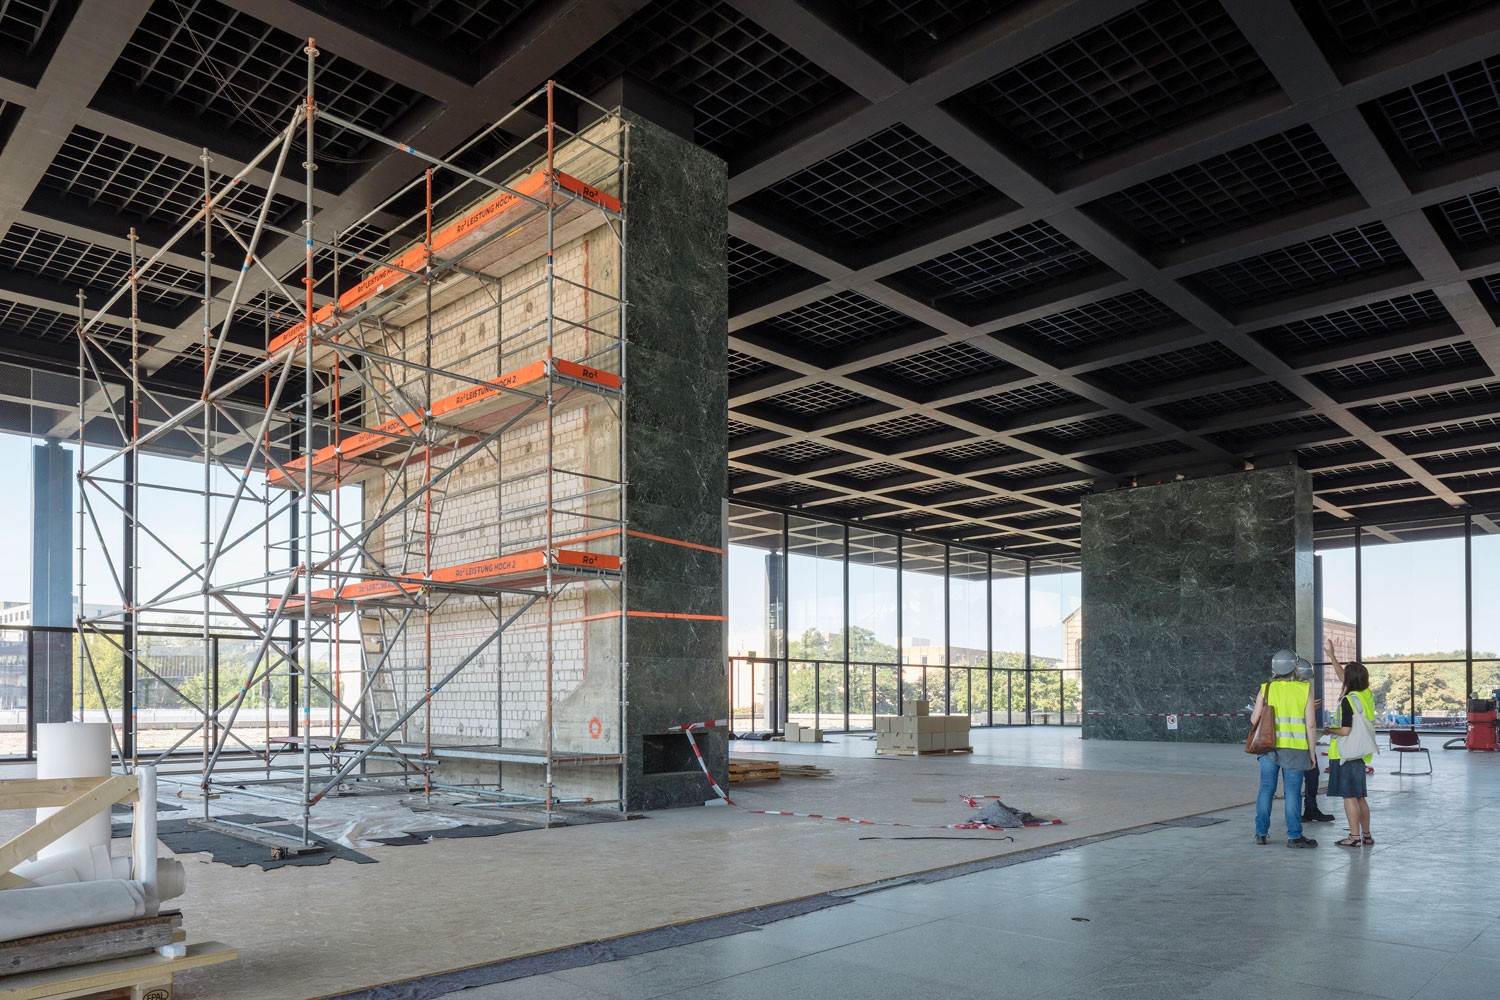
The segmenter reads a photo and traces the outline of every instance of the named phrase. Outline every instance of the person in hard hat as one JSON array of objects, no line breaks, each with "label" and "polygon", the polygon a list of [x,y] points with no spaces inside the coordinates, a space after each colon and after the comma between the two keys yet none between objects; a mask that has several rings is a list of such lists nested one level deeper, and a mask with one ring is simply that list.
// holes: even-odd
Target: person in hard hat
[{"label": "person in hard hat", "polygon": [[1310,686],[1295,677],[1297,656],[1289,650],[1279,650],[1271,658],[1271,678],[1257,693],[1251,716],[1251,726],[1255,725],[1264,711],[1275,712],[1276,749],[1260,756],[1260,781],[1256,807],[1254,844],[1268,844],[1271,808],[1279,772],[1285,787],[1285,821],[1289,848],[1316,848],[1317,841],[1302,835],[1302,786],[1306,771],[1316,764],[1312,749],[1316,727]]},{"label": "person in hard hat", "polygon": [[[1317,801],[1320,774],[1320,768],[1315,764],[1305,773],[1303,788],[1303,822],[1333,822],[1335,818],[1332,814],[1321,811]],[[1296,657],[1296,676],[1311,687],[1314,676],[1314,666],[1304,658]],[[1312,702],[1315,716],[1321,705],[1320,701],[1316,699]]]},{"label": "person in hard hat", "polygon": [[1349,828],[1348,835],[1334,843],[1342,847],[1373,846],[1375,842],[1370,831],[1370,813],[1367,794],[1366,769],[1374,756],[1342,760],[1339,749],[1339,737],[1348,736],[1353,724],[1353,712],[1360,711],[1372,724],[1375,716],[1373,695],[1370,690],[1368,669],[1360,662],[1342,664],[1336,657],[1332,641],[1327,641],[1326,652],[1342,684],[1338,721],[1325,730],[1333,737],[1329,753],[1330,771],[1328,795],[1342,797]]}]

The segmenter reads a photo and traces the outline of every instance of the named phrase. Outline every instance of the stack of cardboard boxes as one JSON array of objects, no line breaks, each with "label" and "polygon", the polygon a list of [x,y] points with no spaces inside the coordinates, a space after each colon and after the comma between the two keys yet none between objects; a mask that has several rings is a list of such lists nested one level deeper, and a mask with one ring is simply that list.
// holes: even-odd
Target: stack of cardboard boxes
[{"label": "stack of cardboard boxes", "polygon": [[929,703],[923,699],[908,703],[905,713],[898,716],[876,716],[875,727],[878,753],[904,754],[969,749],[970,716],[965,715],[935,716],[929,714]]},{"label": "stack of cardboard boxes", "polygon": [[820,743],[824,742],[824,732],[820,729],[800,725],[799,723],[787,722],[785,726],[783,739],[787,742],[797,742]]}]

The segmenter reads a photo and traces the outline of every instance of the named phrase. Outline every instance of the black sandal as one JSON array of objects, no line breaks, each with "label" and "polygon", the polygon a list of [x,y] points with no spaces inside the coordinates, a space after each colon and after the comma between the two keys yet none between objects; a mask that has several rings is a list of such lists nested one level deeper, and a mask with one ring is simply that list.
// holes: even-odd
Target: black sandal
[{"label": "black sandal", "polygon": [[1367,833],[1363,835],[1362,843],[1365,845],[1369,845],[1373,846],[1375,842],[1373,839],[1374,838]]},{"label": "black sandal", "polygon": [[1335,842],[1335,846],[1348,847],[1357,847],[1361,845],[1361,840],[1353,836],[1349,836]]}]

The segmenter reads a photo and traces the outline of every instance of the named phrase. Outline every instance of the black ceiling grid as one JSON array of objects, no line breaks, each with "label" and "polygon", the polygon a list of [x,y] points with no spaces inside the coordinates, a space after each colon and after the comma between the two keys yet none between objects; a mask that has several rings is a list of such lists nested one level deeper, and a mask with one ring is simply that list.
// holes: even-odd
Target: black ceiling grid
[{"label": "black ceiling grid", "polygon": [[[625,70],[692,111],[695,139],[731,162],[731,487],[736,495],[1048,557],[1076,552],[1078,497],[1090,488],[1220,472],[1290,454],[1319,473],[1320,528],[1381,510],[1436,513],[1500,504],[1486,477],[1500,470],[1500,428],[1484,420],[1496,372],[1500,285],[1500,3],[1477,0],[917,0],[354,0],[320,62],[320,88],[338,113],[385,132],[430,113],[433,143],[452,149],[545,80],[470,72],[527,40],[565,85],[588,93]],[[182,150],[215,128],[254,148],[301,88],[296,53],[310,5],[243,0],[151,0],[118,33],[118,59],[46,120],[25,104],[42,71],[86,77],[88,67],[48,66],[73,33],[100,30],[67,0],[13,0],[0,10],[0,127],[16,124],[10,155],[52,133],[58,137],[0,213],[0,338],[15,351],[64,352],[73,322],[64,288],[101,289],[119,272],[124,230],[165,228],[197,209],[200,165]],[[377,148],[330,130],[330,169],[319,177],[322,231],[337,231],[395,191]],[[198,339],[196,272],[177,260],[142,291],[152,312],[155,368]],[[582,38],[561,15],[582,1],[599,33]],[[279,275],[302,255],[289,239],[264,256]],[[256,274],[245,298],[263,297],[267,283]],[[191,354],[163,371],[192,369]]]}]

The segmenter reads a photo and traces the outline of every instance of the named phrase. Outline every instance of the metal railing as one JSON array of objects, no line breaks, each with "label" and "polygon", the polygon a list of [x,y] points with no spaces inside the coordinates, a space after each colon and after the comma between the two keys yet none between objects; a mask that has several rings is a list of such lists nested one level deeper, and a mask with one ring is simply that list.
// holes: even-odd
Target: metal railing
[{"label": "metal railing", "polygon": [[[1465,730],[1467,701],[1471,691],[1487,697],[1500,686],[1500,660],[1472,660],[1472,684],[1468,684],[1470,660],[1463,658],[1444,659],[1362,659],[1370,675],[1370,688],[1375,699],[1376,727],[1380,729],[1405,728],[1442,732]],[[1341,687],[1330,664],[1319,663],[1324,672],[1324,710],[1334,711]]]},{"label": "metal railing", "polygon": [[1038,667],[1033,669],[941,664],[908,664],[863,660],[832,660],[731,656],[728,661],[729,719],[732,732],[782,731],[787,721],[838,733],[873,730],[875,715],[900,714],[911,700],[928,700],[932,714],[968,714],[973,726],[1040,725],[1079,725],[1082,712],[1082,687],[1080,671]]}]

